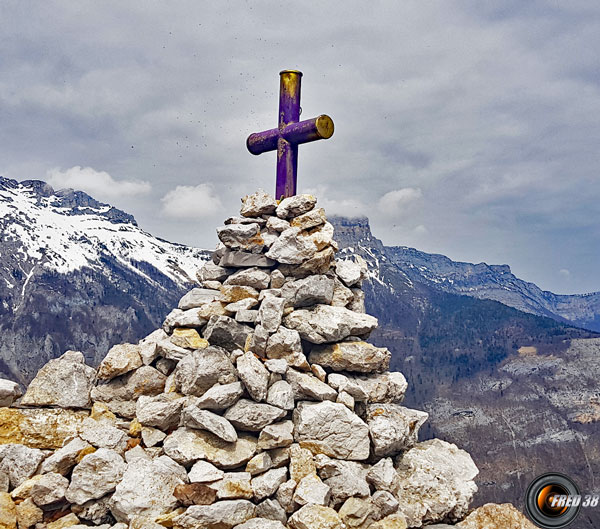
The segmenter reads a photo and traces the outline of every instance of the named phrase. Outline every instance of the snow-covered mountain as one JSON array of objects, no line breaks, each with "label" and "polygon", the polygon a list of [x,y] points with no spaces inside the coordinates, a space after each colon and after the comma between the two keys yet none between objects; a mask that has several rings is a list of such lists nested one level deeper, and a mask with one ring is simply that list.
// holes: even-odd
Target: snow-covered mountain
[{"label": "snow-covered mountain", "polygon": [[336,227],[336,237],[342,248],[342,254],[359,253],[370,262],[373,277],[378,277],[381,264],[395,267],[403,276],[407,284],[414,282],[427,285],[440,291],[483,299],[495,300],[524,312],[548,317],[583,328],[600,331],[600,291],[582,295],[560,295],[541,290],[536,284],[519,279],[514,275],[508,265],[489,265],[485,263],[474,264],[454,261],[443,255],[426,253],[412,248],[403,246],[385,247],[372,235],[366,218],[349,219],[341,218],[331,220]]},{"label": "snow-covered mountain", "polygon": [[85,193],[69,189],[56,191],[45,182],[33,180],[20,182],[0,177],[0,370],[22,380],[29,378],[48,359],[61,353],[65,347],[76,347],[86,353],[92,363],[100,359],[111,345],[124,339],[138,339],[140,334],[157,327],[166,313],[194,280],[196,270],[209,258],[210,252],[161,240],[143,231],[132,216],[106,204],[100,203]]}]

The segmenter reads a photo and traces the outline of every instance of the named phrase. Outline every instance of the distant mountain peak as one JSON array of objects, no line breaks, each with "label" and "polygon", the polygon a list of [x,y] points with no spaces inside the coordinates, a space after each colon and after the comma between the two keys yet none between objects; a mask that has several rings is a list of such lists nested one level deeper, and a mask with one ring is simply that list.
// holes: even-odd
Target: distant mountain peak
[{"label": "distant mountain peak", "polygon": [[[46,201],[55,208],[64,208],[63,214],[72,215],[94,214],[103,217],[113,224],[129,224],[137,226],[137,222],[133,216],[108,204],[99,201],[84,192],[68,188],[56,190],[49,184],[41,180],[25,180],[20,182],[0,176],[0,191],[19,191],[24,195],[28,195],[39,205]],[[6,193],[2,199],[7,199]]]}]

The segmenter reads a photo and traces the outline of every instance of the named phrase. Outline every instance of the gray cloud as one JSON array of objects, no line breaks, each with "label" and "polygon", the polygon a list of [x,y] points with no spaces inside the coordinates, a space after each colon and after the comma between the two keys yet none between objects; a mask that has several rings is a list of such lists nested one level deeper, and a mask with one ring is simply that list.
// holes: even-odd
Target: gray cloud
[{"label": "gray cloud", "polygon": [[[556,291],[600,290],[597,268],[600,252],[599,122],[598,49],[600,38],[600,9],[589,2],[389,2],[276,3],[272,2],[52,2],[26,6],[23,2],[4,2],[0,8],[2,54],[0,58],[0,173],[13,178],[43,178],[54,168],[88,167],[119,182],[150,182],[148,194],[118,195],[111,202],[135,215],[145,229],[170,240],[207,247],[215,244],[214,225],[237,210],[240,196],[261,187],[270,191],[274,184],[274,154],[253,157],[244,150],[247,134],[276,125],[278,72],[285,67],[303,70],[303,118],[327,112],[334,118],[337,130],[331,140],[300,147],[299,189],[317,191],[322,203],[335,213],[370,214],[374,231],[387,244],[407,244],[462,260],[509,263],[520,276]],[[178,185],[198,190],[186,198],[186,212],[203,211],[193,219],[173,218],[163,197],[175,198]],[[382,209],[403,189],[419,189],[419,199]]]}]

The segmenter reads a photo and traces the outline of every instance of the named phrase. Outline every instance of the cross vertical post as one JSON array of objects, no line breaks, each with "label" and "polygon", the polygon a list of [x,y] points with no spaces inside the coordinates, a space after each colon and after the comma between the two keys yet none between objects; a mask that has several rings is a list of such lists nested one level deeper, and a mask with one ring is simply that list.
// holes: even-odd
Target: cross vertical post
[{"label": "cross vertical post", "polygon": [[300,93],[302,72],[295,70],[285,70],[280,73],[280,93],[278,127],[274,129],[252,134],[248,137],[246,144],[249,151],[255,155],[275,150],[277,151],[276,199],[281,199],[295,195],[297,188],[297,176],[298,144],[330,138],[334,131],[333,120],[325,114],[300,122]]},{"label": "cross vertical post", "polygon": [[[300,94],[302,73],[294,70],[283,70],[280,74],[279,122],[278,127],[281,134],[289,123],[298,123],[300,114]],[[298,145],[290,142],[280,135],[277,146],[277,158],[276,199],[296,195],[297,171]]]}]

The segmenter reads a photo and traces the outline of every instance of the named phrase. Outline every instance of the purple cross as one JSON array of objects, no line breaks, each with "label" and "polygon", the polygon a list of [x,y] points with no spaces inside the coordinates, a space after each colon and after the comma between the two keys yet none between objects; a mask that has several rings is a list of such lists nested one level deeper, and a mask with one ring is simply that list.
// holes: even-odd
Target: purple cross
[{"label": "purple cross", "polygon": [[270,151],[277,150],[277,161],[276,200],[296,195],[298,145],[303,143],[330,138],[334,131],[333,120],[328,116],[323,114],[315,118],[299,122],[300,110],[300,93],[302,72],[295,70],[285,70],[280,72],[279,124],[278,128],[251,134],[247,140],[247,147],[250,152],[255,155]]}]

